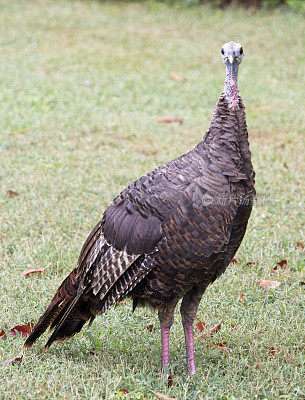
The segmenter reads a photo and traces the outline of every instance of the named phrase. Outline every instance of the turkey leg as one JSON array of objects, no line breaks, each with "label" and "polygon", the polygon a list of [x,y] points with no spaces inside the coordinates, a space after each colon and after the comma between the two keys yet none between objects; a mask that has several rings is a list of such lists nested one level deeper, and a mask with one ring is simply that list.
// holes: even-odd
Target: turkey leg
[{"label": "turkey leg", "polygon": [[191,375],[195,375],[196,371],[194,351],[193,334],[193,323],[196,316],[199,303],[205,290],[206,286],[202,287],[198,286],[195,287],[183,297],[183,298],[180,310],[181,314],[185,337],[186,349],[187,373]]},{"label": "turkey leg", "polygon": [[169,328],[165,326],[161,326],[161,349],[162,347],[161,353],[162,367],[162,371],[166,376],[169,375],[169,340],[170,328]]},{"label": "turkey leg", "polygon": [[174,317],[174,312],[177,302],[178,301],[174,301],[174,302],[159,310],[158,315],[160,323],[161,331],[161,351],[162,371],[167,378],[170,374],[169,363],[169,341],[170,329],[173,323]]}]

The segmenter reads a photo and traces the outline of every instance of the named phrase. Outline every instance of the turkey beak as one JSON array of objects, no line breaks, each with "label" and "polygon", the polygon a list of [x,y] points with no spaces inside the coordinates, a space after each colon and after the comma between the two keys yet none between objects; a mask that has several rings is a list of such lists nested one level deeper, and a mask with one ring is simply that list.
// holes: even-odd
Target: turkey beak
[{"label": "turkey beak", "polygon": [[234,59],[232,55],[229,55],[228,60],[230,64],[233,64]]}]

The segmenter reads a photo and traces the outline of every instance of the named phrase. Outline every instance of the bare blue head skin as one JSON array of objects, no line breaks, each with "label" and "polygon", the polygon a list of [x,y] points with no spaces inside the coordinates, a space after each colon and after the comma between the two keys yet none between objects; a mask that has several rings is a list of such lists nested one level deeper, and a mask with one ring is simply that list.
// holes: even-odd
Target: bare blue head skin
[{"label": "bare blue head skin", "polygon": [[228,101],[229,108],[233,108],[233,109],[238,107],[238,92],[237,79],[239,64],[241,63],[244,56],[243,49],[241,44],[236,42],[229,42],[224,44],[221,50],[222,58],[223,61],[226,66],[226,78],[224,92],[225,92],[225,96]]}]

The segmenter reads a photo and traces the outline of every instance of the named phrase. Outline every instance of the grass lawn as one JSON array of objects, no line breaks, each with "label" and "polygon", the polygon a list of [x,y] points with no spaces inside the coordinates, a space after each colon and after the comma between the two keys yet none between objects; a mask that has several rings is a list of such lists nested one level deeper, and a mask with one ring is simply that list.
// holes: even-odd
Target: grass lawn
[{"label": "grass lawn", "polygon": [[[304,214],[305,138],[304,106],[305,22],[303,16],[286,12],[260,13],[251,11],[215,10],[203,7],[185,9],[162,4],[59,0],[11,1],[0,0],[0,31],[1,67],[0,170],[1,181],[0,200],[0,330],[6,330],[7,339],[0,338],[0,362],[19,354],[24,338],[11,336],[9,330],[16,325],[37,321],[61,281],[75,265],[83,242],[114,196],[130,182],[157,166],[191,149],[201,138],[208,127],[214,105],[223,87],[225,70],[220,57],[221,44],[230,40],[237,40],[244,44],[245,57],[240,69],[239,85],[246,107],[258,196],[244,241],[238,253],[240,262],[232,265],[222,277],[208,289],[200,305],[198,318],[210,326],[224,321],[220,331],[208,339],[196,341],[195,353],[198,373],[195,378],[186,377],[184,339],[179,312],[171,335],[171,355],[174,383],[169,389],[160,372],[160,342],[157,316],[151,310],[141,309],[132,314],[129,300],[112,309],[71,340],[54,346],[45,355],[38,355],[46,337],[25,354],[21,364],[0,366],[0,399],[154,399],[153,390],[181,400],[248,399],[304,399],[305,353],[305,287],[304,250],[296,246],[297,241],[305,242]],[[265,292],[257,283],[261,279],[279,280],[282,286]],[[177,115],[183,119],[183,124],[157,124],[156,120],[165,115]],[[22,270],[45,267],[44,273],[22,278]],[[231,350],[226,355],[211,345],[225,341]],[[282,259],[288,260],[287,268],[272,273],[271,269]],[[174,82],[169,76],[171,70],[184,77],[185,82]],[[18,192],[18,196],[9,199],[7,189]],[[245,302],[236,300],[241,293]],[[152,332],[145,328],[152,324]]]}]

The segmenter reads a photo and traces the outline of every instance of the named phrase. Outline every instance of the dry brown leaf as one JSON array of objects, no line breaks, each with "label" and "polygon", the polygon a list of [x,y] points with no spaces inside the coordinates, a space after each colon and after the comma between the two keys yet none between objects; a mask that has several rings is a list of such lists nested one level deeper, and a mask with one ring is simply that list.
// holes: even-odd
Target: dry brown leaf
[{"label": "dry brown leaf", "polygon": [[276,349],[273,347],[269,347],[269,349],[268,354],[274,356],[276,355]]},{"label": "dry brown leaf", "polygon": [[246,266],[255,265],[258,263],[258,260],[253,260],[255,261],[248,261],[246,264]]},{"label": "dry brown leaf", "polygon": [[40,268],[36,269],[28,269],[22,272],[22,277],[25,277],[31,274],[44,272],[44,268]]},{"label": "dry brown leaf", "polygon": [[4,340],[6,337],[6,332],[2,329],[0,332],[0,338],[1,336]]},{"label": "dry brown leaf", "polygon": [[231,262],[235,264],[235,263],[239,263],[240,261],[238,257],[233,257],[231,261]]},{"label": "dry brown leaf", "polygon": [[157,120],[157,123],[169,123],[176,122],[180,123],[181,126],[183,122],[183,120],[182,119],[176,116],[165,116]]},{"label": "dry brown leaf", "polygon": [[196,330],[200,332],[203,332],[206,328],[206,323],[200,321],[200,323],[199,321],[196,325]]},{"label": "dry brown leaf", "polygon": [[167,386],[170,388],[171,387],[172,387],[174,381],[172,375],[169,375],[168,378]]},{"label": "dry brown leaf", "polygon": [[221,347],[225,347],[225,346],[227,343],[227,341],[223,341],[225,342],[213,343],[208,346],[209,347],[210,347],[214,349],[214,348]]},{"label": "dry brown leaf", "polygon": [[11,198],[13,198],[19,195],[19,193],[12,190],[7,190],[7,192],[6,192],[8,197]]},{"label": "dry brown leaf", "polygon": [[219,331],[221,327],[222,323],[222,321],[219,322],[221,323],[219,323],[212,328],[211,327],[210,333],[211,335]]},{"label": "dry brown leaf", "polygon": [[215,333],[219,331],[221,327],[222,323],[222,321],[210,329],[207,329],[203,332],[196,338],[201,339],[207,338],[211,336]]},{"label": "dry brown leaf", "polygon": [[156,396],[154,397],[156,397],[161,400],[178,400],[175,398],[171,398],[163,394],[155,392],[152,393]]},{"label": "dry brown leaf", "polygon": [[237,299],[237,301],[242,302],[244,302],[245,301],[243,296],[244,295],[240,294]]},{"label": "dry brown leaf", "polygon": [[119,389],[119,392],[121,392],[125,394],[126,394],[130,393],[125,389]]},{"label": "dry brown leaf", "polygon": [[261,288],[266,290],[270,289],[274,289],[280,286],[282,282],[270,280],[266,279],[268,280],[260,280],[258,283],[258,284]]},{"label": "dry brown leaf", "polygon": [[13,365],[18,362],[20,363],[22,360],[23,356],[21,355],[17,356],[16,356],[10,359],[6,360],[0,364],[1,365],[11,365],[9,364]]},{"label": "dry brown leaf", "polygon": [[286,268],[288,263],[286,259],[284,259],[278,262],[277,263],[278,266],[284,269],[285,268]]},{"label": "dry brown leaf", "polygon": [[298,241],[297,242],[297,247],[298,247],[303,250],[304,248],[304,244],[302,242]]},{"label": "dry brown leaf", "polygon": [[233,353],[233,350],[231,348],[225,347],[221,347],[220,350],[224,355],[231,354]]},{"label": "dry brown leaf", "polygon": [[170,75],[171,79],[177,82],[182,82],[184,79],[180,76],[174,72],[171,72]]},{"label": "dry brown leaf", "polygon": [[224,341],[224,342],[213,344],[212,344],[209,346],[213,349],[219,349],[222,353],[226,355],[226,354],[230,354],[233,353],[232,349],[228,348],[226,345],[227,341]]},{"label": "dry brown leaf", "polygon": [[288,264],[287,260],[285,259],[282,260],[278,262],[277,262],[276,266],[271,269],[272,274],[273,273],[277,273],[275,272],[279,273],[280,272],[279,269],[283,269],[282,270],[286,269],[286,268]]},{"label": "dry brown leaf", "polygon": [[15,336],[15,337],[17,336],[17,332],[23,336],[24,337],[28,337],[31,332],[33,325],[34,324],[27,324],[23,325],[17,325],[10,330],[11,335]]}]

